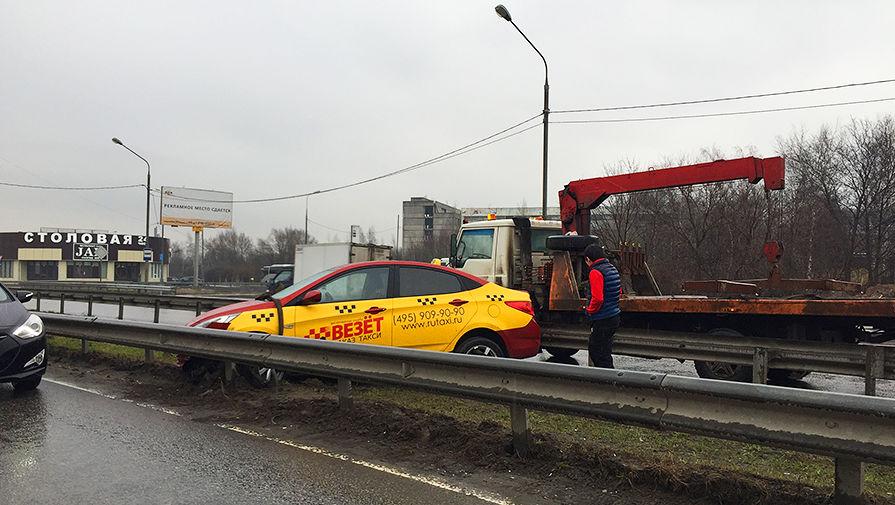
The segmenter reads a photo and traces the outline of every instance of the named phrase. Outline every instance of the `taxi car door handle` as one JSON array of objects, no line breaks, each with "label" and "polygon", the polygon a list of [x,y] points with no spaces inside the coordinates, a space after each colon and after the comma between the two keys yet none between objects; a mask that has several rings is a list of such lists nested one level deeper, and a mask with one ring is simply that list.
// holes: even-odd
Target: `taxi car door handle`
[{"label": "taxi car door handle", "polygon": [[458,306],[458,307],[467,303],[469,302],[467,300],[455,299],[448,303],[454,306]]},{"label": "taxi car door handle", "polygon": [[375,306],[366,310],[365,312],[371,314],[377,314],[382,312],[386,310],[385,308],[375,307]]}]

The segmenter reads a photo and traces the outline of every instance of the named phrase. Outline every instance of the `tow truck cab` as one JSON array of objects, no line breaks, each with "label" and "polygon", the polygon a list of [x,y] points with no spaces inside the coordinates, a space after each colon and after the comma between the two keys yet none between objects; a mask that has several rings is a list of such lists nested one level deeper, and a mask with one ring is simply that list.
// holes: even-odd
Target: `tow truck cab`
[{"label": "tow truck cab", "polygon": [[[526,248],[522,248],[522,234],[518,226],[522,225],[519,219],[496,219],[467,223],[462,225],[456,240],[452,240],[451,263],[454,267],[505,287],[522,290]],[[530,225],[530,239],[531,265],[533,273],[541,269],[551,261],[551,255],[546,246],[547,237],[553,235],[561,235],[561,223],[557,221],[531,220],[525,219]]]}]

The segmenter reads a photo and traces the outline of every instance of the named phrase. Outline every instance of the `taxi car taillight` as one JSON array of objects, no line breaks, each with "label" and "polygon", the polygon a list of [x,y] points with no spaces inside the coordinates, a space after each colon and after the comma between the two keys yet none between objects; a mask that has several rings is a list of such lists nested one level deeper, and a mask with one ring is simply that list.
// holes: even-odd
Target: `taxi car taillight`
[{"label": "taxi car taillight", "polygon": [[510,307],[528,314],[534,316],[534,312],[533,307],[531,302],[527,301],[506,301],[505,303]]}]

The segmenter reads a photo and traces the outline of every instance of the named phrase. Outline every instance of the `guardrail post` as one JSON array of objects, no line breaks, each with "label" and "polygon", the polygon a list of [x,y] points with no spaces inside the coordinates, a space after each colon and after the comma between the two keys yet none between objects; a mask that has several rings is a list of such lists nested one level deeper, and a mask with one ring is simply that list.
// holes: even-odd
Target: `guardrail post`
[{"label": "guardrail post", "polygon": [[864,463],[855,459],[842,457],[837,457],[835,460],[835,485],[833,499],[834,505],[855,505],[864,503],[862,496],[864,483]]},{"label": "guardrail post", "polygon": [[88,340],[82,337],[81,342],[81,353],[84,354],[88,353],[89,349],[88,342]]},{"label": "guardrail post", "polygon": [[529,436],[528,413],[526,408],[513,402],[510,406],[511,428],[512,432],[513,446],[516,455],[525,458],[529,453]]},{"label": "guardrail post", "polygon": [[201,313],[201,303],[202,302],[198,301],[196,303],[196,316],[199,316]]},{"label": "guardrail post", "polygon": [[235,363],[228,361],[224,361],[223,378],[225,384],[229,384],[232,383],[235,377]]},{"label": "guardrail post", "polygon": [[765,348],[758,347],[754,349],[753,356],[753,374],[752,383],[767,384],[768,370],[768,350]]},{"label": "guardrail post", "polygon": [[146,348],[148,349],[144,349],[144,360],[146,363],[150,363],[154,361],[154,351],[151,349]]},{"label": "guardrail post", "polygon": [[886,348],[870,345],[866,346],[865,390],[865,395],[876,396],[876,391],[877,379],[884,377],[885,355]]},{"label": "guardrail post", "polygon": [[36,294],[36,311],[39,312],[41,311],[41,293],[38,291]]},{"label": "guardrail post", "polygon": [[159,299],[154,300],[154,311],[153,322],[155,323],[159,323],[160,317],[160,306]]},{"label": "guardrail post", "polygon": [[124,310],[124,305],[125,305],[123,297],[120,297],[119,300],[118,314],[118,318],[119,320],[123,320]]},{"label": "guardrail post", "polygon": [[93,295],[89,295],[88,298],[87,316],[93,316]]},{"label": "guardrail post", "polygon": [[349,410],[353,407],[352,388],[352,383],[350,379],[342,378],[338,378],[338,393],[339,409],[345,411]]},{"label": "guardrail post", "polygon": [[60,305],[59,312],[60,314],[64,314],[65,293],[61,294],[60,295]]}]

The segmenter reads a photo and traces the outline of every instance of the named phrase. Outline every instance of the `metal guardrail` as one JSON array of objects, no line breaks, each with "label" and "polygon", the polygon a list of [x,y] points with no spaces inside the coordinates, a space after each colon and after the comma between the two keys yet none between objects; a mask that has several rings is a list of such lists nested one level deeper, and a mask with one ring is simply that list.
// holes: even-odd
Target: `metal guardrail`
[{"label": "metal guardrail", "polygon": [[[895,345],[862,345],[719,335],[704,333],[674,332],[624,328],[617,332],[613,353],[648,358],[670,358],[684,360],[723,362],[753,367],[753,383],[767,383],[767,371],[772,368],[856,376],[865,378],[865,395],[876,395],[876,379],[895,379]],[[112,292],[70,290],[66,287],[35,289],[36,310],[41,311],[41,298],[60,299],[60,312],[65,313],[64,304],[66,300],[88,302],[88,315],[93,315],[92,303],[118,304],[119,309],[118,318],[123,319],[125,305],[155,307],[155,322],[159,321],[160,308],[193,311],[197,316],[203,311],[246,300],[244,298],[199,296],[123,294]],[[579,327],[545,326],[542,344],[546,347],[559,347],[575,349],[587,349],[588,332]]]},{"label": "metal guardrail", "polygon": [[835,457],[837,501],[843,504],[861,495],[863,480],[862,460],[895,465],[895,399],[793,389],[754,384],[733,383],[661,374],[592,368],[373,346],[226,331],[43,313],[50,334],[151,349],[292,371],[338,377],[341,404],[350,406],[350,381],[409,387],[462,397],[510,405],[514,444],[520,454],[528,453],[528,408],[596,418],[652,428],[748,442]]},{"label": "metal guardrail", "polygon": [[[771,368],[810,372],[818,372],[865,377],[865,394],[875,395],[876,379],[895,379],[895,346],[883,344],[850,344],[718,335],[702,333],[677,332],[623,328],[617,331],[612,353],[639,357],[721,362],[753,366],[753,383],[767,383],[767,371]],[[583,330],[569,327],[548,327],[544,328],[542,343],[546,348],[551,346],[574,349],[587,349],[588,333]]]},{"label": "metal guardrail", "polygon": [[115,282],[41,281],[20,281],[5,283],[9,288],[37,291],[49,290],[57,292],[62,291],[67,293],[82,292],[96,292],[126,294],[132,295],[136,294],[151,295],[175,295],[175,288],[171,285],[157,284]]},{"label": "metal guardrail", "polygon": [[45,299],[61,300],[60,312],[64,312],[64,301],[88,302],[88,314],[92,315],[92,303],[118,304],[119,308],[119,319],[123,318],[123,306],[155,307],[159,308],[192,311],[197,315],[204,311],[234,303],[245,301],[246,298],[198,296],[164,295],[150,294],[85,291],[74,291],[57,289],[41,288],[32,290],[38,311],[41,311],[41,302]]}]

